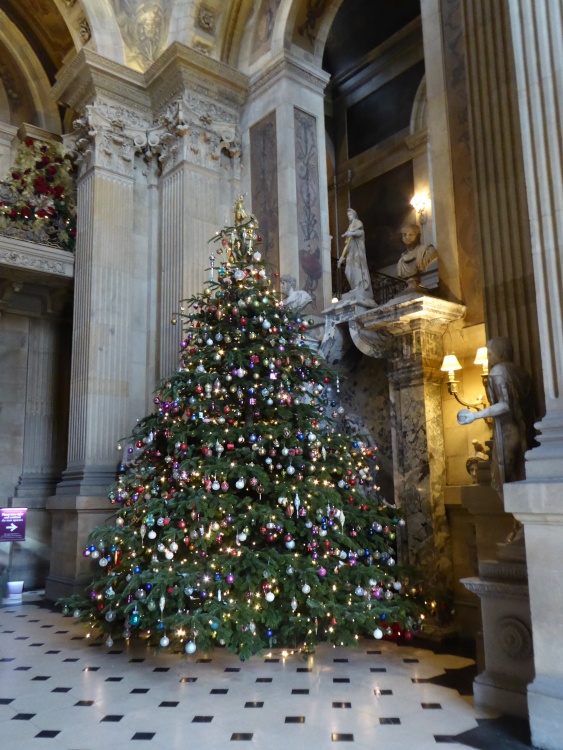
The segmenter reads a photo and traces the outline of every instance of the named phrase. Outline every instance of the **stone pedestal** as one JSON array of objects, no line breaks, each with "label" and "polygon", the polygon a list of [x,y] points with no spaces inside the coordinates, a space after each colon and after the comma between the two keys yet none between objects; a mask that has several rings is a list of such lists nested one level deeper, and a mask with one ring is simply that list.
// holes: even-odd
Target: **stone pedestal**
[{"label": "stone pedestal", "polygon": [[461,504],[469,513],[476,532],[476,543],[478,562],[495,559],[498,551],[498,544],[504,542],[514,526],[514,518],[505,512],[503,501],[499,494],[488,485],[478,484],[459,487]]},{"label": "stone pedestal", "polygon": [[433,596],[441,598],[451,586],[451,558],[444,501],[445,463],[441,407],[441,390],[442,374],[440,370],[443,355],[442,336],[449,322],[462,318],[465,310],[464,306],[422,294],[405,294],[356,317],[350,332],[355,343],[377,337],[373,355],[384,355],[389,362],[390,395],[393,443],[395,496],[407,519],[407,540],[406,561],[423,571]]},{"label": "stone pedestal", "polygon": [[474,682],[474,704],[505,714],[521,717],[527,717],[527,686],[534,674],[534,665],[526,567],[524,563],[507,561],[482,561],[479,566],[480,577],[461,580],[467,589],[480,597],[483,624],[485,671],[478,675]]}]

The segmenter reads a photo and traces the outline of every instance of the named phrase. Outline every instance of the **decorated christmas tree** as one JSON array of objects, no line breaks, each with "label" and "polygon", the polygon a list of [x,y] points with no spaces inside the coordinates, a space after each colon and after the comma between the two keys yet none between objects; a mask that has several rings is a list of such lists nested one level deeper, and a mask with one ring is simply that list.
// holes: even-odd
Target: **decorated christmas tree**
[{"label": "decorated christmas tree", "polygon": [[162,647],[193,653],[219,644],[244,658],[271,646],[312,648],[321,641],[350,646],[361,636],[376,637],[418,630],[421,616],[414,591],[396,567],[395,542],[399,518],[395,508],[379,498],[374,480],[375,448],[343,432],[335,390],[337,376],[306,343],[307,321],[282,303],[261,256],[257,223],[238,200],[235,210],[235,224],[218,233],[210,261],[210,279],[201,295],[186,301],[179,315],[185,325],[178,370],[161,384],[154,400],[156,412],[140,421],[131,440],[128,460],[109,496],[117,509],[111,525],[94,530],[84,554],[96,560],[99,572],[84,598],[74,597],[65,604],[79,618],[113,637],[145,636]]}]

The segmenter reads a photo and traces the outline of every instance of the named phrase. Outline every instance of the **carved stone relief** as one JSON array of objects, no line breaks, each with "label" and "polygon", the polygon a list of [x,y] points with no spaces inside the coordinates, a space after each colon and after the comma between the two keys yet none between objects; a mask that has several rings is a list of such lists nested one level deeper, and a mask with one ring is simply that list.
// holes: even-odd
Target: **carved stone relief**
[{"label": "carved stone relief", "polygon": [[260,223],[260,228],[263,239],[262,247],[266,260],[279,268],[279,227],[278,204],[278,174],[276,114],[275,110],[250,128],[250,160],[253,210]]},{"label": "carved stone relief", "polygon": [[163,50],[166,43],[172,7],[172,3],[162,0],[154,0],[147,2],[143,0],[111,0],[126,46],[127,63],[145,71]]},{"label": "carved stone relief", "polygon": [[84,114],[74,122],[76,159],[83,174],[92,165],[117,172],[125,176],[133,177],[135,154],[140,154],[146,162],[155,158],[160,168],[170,168],[180,161],[186,160],[197,165],[215,169],[227,167],[238,169],[241,146],[237,118],[234,113],[212,102],[191,95],[187,95],[169,104],[155,122],[143,113],[134,111],[112,101],[100,98],[93,104],[87,105]]},{"label": "carved stone relief", "polygon": [[294,112],[297,204],[297,214],[300,272],[299,287],[311,295],[313,309],[321,309],[323,304],[321,238],[318,154],[316,124],[316,117],[296,108]]}]

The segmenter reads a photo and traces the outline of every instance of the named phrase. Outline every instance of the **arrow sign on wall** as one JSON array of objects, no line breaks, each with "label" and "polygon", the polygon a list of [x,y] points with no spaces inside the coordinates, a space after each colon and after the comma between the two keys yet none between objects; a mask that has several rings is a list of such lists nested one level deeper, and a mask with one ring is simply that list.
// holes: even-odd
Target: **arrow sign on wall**
[{"label": "arrow sign on wall", "polygon": [[26,508],[0,508],[0,542],[17,542],[25,540]]}]

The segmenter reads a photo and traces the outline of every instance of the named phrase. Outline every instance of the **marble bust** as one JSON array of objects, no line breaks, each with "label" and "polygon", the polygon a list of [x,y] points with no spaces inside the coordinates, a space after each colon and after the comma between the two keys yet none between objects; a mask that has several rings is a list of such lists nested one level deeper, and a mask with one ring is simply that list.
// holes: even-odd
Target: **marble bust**
[{"label": "marble bust", "polygon": [[302,309],[312,301],[311,295],[306,290],[297,290],[296,287],[297,283],[295,277],[288,274],[283,276],[280,278],[282,293],[286,295],[283,301],[284,306],[292,309],[297,312]]},{"label": "marble bust", "polygon": [[345,263],[345,274],[351,290],[342,297],[366,298],[373,299],[373,295],[370,276],[366,258],[365,235],[363,224],[359,219],[355,210],[349,208],[347,212],[349,223],[348,229],[341,235],[346,241],[341,255],[338,261],[338,269]]},{"label": "marble bust", "polygon": [[420,282],[420,276],[438,256],[436,249],[433,245],[421,243],[421,228],[416,224],[411,223],[402,225],[401,230],[402,241],[406,248],[398,261],[397,270],[398,277],[406,281],[408,285],[406,292],[417,291],[421,291]]}]

